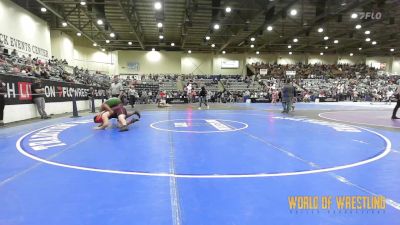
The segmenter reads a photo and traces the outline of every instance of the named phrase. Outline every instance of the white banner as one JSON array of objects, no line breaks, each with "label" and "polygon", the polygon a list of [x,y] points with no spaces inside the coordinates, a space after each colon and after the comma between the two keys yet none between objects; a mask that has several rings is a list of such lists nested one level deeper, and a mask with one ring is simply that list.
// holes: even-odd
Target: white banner
[{"label": "white banner", "polygon": [[268,73],[268,69],[260,69],[260,74],[263,75],[267,75]]},{"label": "white banner", "polygon": [[296,75],[296,71],[286,71],[286,76],[295,76]]},{"label": "white banner", "polygon": [[221,68],[224,69],[235,69],[239,68],[239,60],[222,60],[221,63]]}]

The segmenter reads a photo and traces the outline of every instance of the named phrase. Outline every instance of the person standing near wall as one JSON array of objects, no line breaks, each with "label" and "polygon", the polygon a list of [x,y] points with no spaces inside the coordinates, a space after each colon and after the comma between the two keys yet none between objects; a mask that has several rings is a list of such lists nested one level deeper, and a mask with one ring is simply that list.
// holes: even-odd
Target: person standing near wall
[{"label": "person standing near wall", "polygon": [[45,90],[42,84],[41,79],[37,78],[36,78],[31,86],[33,100],[37,107],[37,109],[41,117],[41,119],[47,119],[52,118],[48,116],[45,110],[45,100],[44,96]]},{"label": "person standing near wall", "polygon": [[3,126],[4,126],[3,118],[4,116],[5,100],[5,95],[7,91],[6,89],[6,85],[1,79],[0,81],[0,127]]},{"label": "person standing near wall", "polygon": [[393,111],[392,117],[390,118],[395,119],[400,119],[398,116],[397,118],[397,112],[400,107],[400,84],[399,84],[396,90],[395,94],[397,101],[397,103]]}]

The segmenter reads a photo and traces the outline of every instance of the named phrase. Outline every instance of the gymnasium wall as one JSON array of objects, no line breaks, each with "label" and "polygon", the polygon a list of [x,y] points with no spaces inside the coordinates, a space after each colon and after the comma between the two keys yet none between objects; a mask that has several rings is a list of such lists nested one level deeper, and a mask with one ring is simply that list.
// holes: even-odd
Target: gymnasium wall
[{"label": "gymnasium wall", "polygon": [[182,54],[181,61],[181,73],[184,74],[197,74],[202,75],[213,74],[212,66],[213,62],[213,54],[211,53],[194,53],[190,54]]},{"label": "gymnasium wall", "polygon": [[68,63],[72,63],[74,58],[74,42],[73,40],[70,36],[63,32],[58,30],[51,30],[50,34],[51,38],[51,46],[52,56],[54,56],[58,59],[66,59]]},{"label": "gymnasium wall", "polygon": [[396,57],[393,58],[392,69],[392,73],[399,74],[400,74],[400,58]]},{"label": "gymnasium wall", "polygon": [[[182,52],[151,51],[118,51],[118,72],[121,74],[146,74],[153,73],[151,74],[160,73],[168,73],[172,74],[174,73],[181,74],[181,58]],[[137,64],[140,66],[136,69],[131,69],[128,65],[130,64]]]},{"label": "gymnasium wall", "polygon": [[[21,105],[6,105],[4,113],[4,123],[8,123],[18,121],[30,119],[40,117],[39,113],[38,113],[35,104],[23,104]],[[46,111],[48,115],[55,114],[72,113],[72,102],[55,102],[53,103],[46,103]],[[83,100],[81,101],[77,101],[77,106],[78,110],[88,110],[90,105],[90,100]],[[101,100],[95,100],[96,107],[99,107],[101,104]]]},{"label": "gymnasium wall", "polygon": [[385,71],[392,72],[392,69],[393,57],[386,57],[380,56],[376,56],[374,57],[367,57],[365,63],[369,66],[377,68],[381,68],[383,65]]},{"label": "gymnasium wall", "polygon": [[16,49],[20,55],[26,55],[30,54],[34,57],[45,58],[51,57],[51,50],[50,31],[47,23],[9,0],[0,0],[0,13],[2,26],[0,26],[0,39],[8,50]]},{"label": "gymnasium wall", "polygon": [[91,47],[87,47],[79,46],[75,45],[73,52],[73,61],[69,65],[76,66],[86,68],[93,71],[100,71],[109,74],[118,74],[118,55],[116,51],[108,52],[107,51],[103,52],[97,48]]}]

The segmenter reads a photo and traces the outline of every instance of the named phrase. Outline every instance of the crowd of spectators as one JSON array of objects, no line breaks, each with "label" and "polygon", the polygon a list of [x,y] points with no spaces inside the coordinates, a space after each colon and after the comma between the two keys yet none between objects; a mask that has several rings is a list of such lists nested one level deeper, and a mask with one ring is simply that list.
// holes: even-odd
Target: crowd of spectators
[{"label": "crowd of spectators", "polygon": [[19,55],[15,49],[10,53],[1,49],[0,50],[0,73],[21,76],[33,77],[51,80],[82,84],[89,84],[93,86],[104,87],[108,87],[110,82],[109,76],[98,72],[91,73],[87,70],[71,67],[65,59],[61,60],[57,59],[53,56],[52,58],[47,60],[34,57],[30,54],[26,55]]},{"label": "crowd of spectators", "polygon": [[[263,63],[257,62],[259,63],[252,63],[251,65],[254,69],[256,74],[258,74],[258,77],[273,77],[277,79],[281,79],[285,77],[287,71],[295,71],[298,78],[306,79],[307,78],[344,78],[353,79],[360,75],[364,76],[368,76],[374,78],[378,76],[378,71],[375,67],[370,67],[364,64],[356,64],[352,65],[346,64],[305,64],[301,63],[284,65],[279,64],[275,64]],[[260,69],[267,69],[267,74],[263,75],[260,75]]]}]

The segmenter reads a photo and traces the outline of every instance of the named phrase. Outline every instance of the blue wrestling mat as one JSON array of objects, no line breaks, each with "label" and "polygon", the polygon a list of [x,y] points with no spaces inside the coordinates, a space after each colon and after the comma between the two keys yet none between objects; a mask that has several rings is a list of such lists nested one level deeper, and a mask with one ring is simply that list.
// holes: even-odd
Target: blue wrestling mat
[{"label": "blue wrestling mat", "polygon": [[[75,119],[65,118],[44,121],[0,130],[0,225],[13,224],[34,225],[51,224],[82,225],[120,225],[135,224],[158,225],[219,225],[224,224],[262,225],[317,224],[340,225],[391,225],[400,220],[400,178],[397,174],[400,169],[399,133],[392,130],[358,126],[307,116],[286,115],[258,109],[271,104],[257,104],[257,110],[222,110],[144,111],[140,122],[133,124],[128,132],[118,132],[115,120],[112,127],[103,131],[93,130],[92,116]],[[381,200],[379,208],[368,208],[370,203],[349,202],[351,208],[340,208],[338,199],[345,196],[365,196]],[[317,205],[308,203],[292,208],[291,199],[298,196],[317,198]],[[330,196],[333,202],[332,207],[323,208],[323,196]],[[300,198],[303,204],[306,198]]]}]

